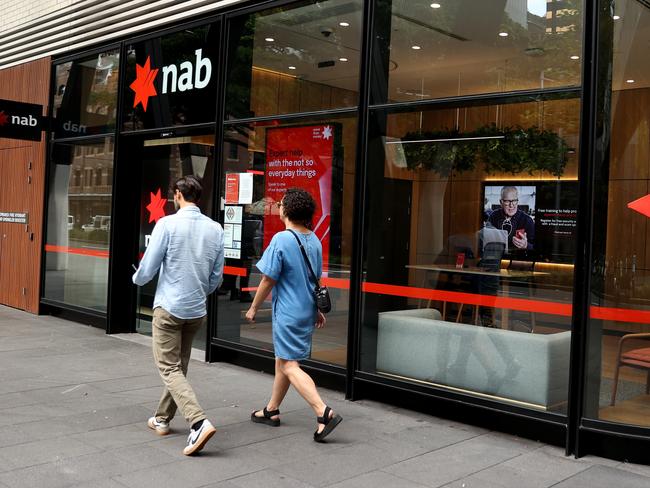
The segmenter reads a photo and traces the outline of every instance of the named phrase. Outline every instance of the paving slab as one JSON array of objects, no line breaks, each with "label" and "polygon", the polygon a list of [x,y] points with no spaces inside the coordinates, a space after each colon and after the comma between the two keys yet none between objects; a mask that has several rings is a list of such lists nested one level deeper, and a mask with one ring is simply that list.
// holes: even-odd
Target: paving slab
[{"label": "paving slab", "polygon": [[626,470],[605,466],[599,465],[590,467],[573,476],[562,481],[554,485],[554,488],[609,488],[614,487],[637,488],[646,488],[650,485],[650,481],[648,477],[639,475]]},{"label": "paving slab", "polygon": [[489,434],[485,434],[430,452],[382,469],[384,471],[399,477],[431,487],[437,487],[500,464],[518,456],[531,449],[531,445],[514,438],[510,440]]},{"label": "paving slab", "polygon": [[162,392],[162,384],[152,360],[150,339],[142,336],[107,336],[103,331],[53,317],[35,316],[0,306],[0,444],[0,488],[161,488],[168,487],[225,488],[277,487],[288,488],[366,488],[479,487],[483,488],[610,487],[650,487],[650,468],[591,456],[578,459],[564,456],[564,449],[368,400],[348,402],[341,392],[320,389],[325,401],[345,418],[325,444],[314,443],[312,437],[316,424],[313,412],[293,389],[282,404],[282,424],[278,429],[249,422],[250,412],[266,405],[273,381],[273,376],[225,363],[208,364],[192,359],[188,375],[209,418],[217,426],[217,432],[199,456],[188,458],[182,454],[189,426],[181,416],[174,418],[169,436],[159,436],[145,425]]},{"label": "paving slab", "polygon": [[309,484],[299,480],[294,479],[286,475],[277,472],[272,469],[265,469],[253,473],[235,478],[229,481],[235,488],[255,488],[259,487],[272,488],[314,488],[314,485]]},{"label": "paving slab", "polygon": [[328,486],[328,488],[375,488],[380,487],[403,488],[424,488],[426,485],[421,484],[397,477],[387,473],[379,471],[373,471],[375,472],[368,473]]},{"label": "paving slab", "polygon": [[367,443],[356,443],[351,445],[307,458],[291,462],[274,467],[274,469],[291,477],[319,487],[332,484],[391,465],[402,460],[402,453],[376,447]]},{"label": "paving slab", "polygon": [[463,486],[467,487],[478,486],[497,486],[514,487],[519,486],[529,488],[542,488],[553,486],[557,483],[573,476],[590,467],[586,465],[577,463],[570,459],[558,459],[539,450],[531,452],[518,456],[498,465],[490,467],[472,475],[446,486]]},{"label": "paving slab", "polygon": [[[249,448],[245,447],[221,451],[207,450],[194,458],[188,458],[159,466],[136,471],[131,473],[115,477],[116,481],[132,488],[140,488],[144,486],[149,486],[163,488],[175,488],[179,487],[190,488],[201,487],[206,485],[252,473],[271,466],[275,463],[273,459],[254,452]],[[179,457],[183,457],[178,449]]]}]

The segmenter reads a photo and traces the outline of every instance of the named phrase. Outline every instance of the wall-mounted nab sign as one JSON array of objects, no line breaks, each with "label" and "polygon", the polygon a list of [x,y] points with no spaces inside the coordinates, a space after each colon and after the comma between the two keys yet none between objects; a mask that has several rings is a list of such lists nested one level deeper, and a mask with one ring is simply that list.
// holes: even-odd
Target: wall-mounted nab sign
[{"label": "wall-mounted nab sign", "polygon": [[169,127],[208,122],[214,122],[216,109],[216,62],[218,50],[218,29],[216,25],[210,24],[192,28],[130,45],[127,52],[126,73],[126,86],[122,102],[124,113],[124,129],[131,130]]},{"label": "wall-mounted nab sign", "polygon": [[9,138],[25,140],[41,141],[42,131],[45,130],[42,114],[43,107],[39,105],[0,99],[0,138]]}]

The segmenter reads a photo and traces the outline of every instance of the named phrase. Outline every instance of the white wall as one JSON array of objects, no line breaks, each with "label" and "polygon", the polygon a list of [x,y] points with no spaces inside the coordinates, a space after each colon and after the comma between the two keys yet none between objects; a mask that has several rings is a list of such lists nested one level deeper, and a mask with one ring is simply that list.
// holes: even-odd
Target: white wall
[{"label": "white wall", "polygon": [[29,61],[47,56],[62,55],[72,51],[117,41],[148,30],[164,27],[182,22],[190,17],[217,12],[219,10],[242,2],[244,0],[17,0],[0,0],[0,69],[22,64]]},{"label": "white wall", "polygon": [[0,11],[2,14],[0,17],[0,33],[5,33],[33,21],[44,14],[53,12],[74,3],[80,3],[85,0],[0,0]]}]

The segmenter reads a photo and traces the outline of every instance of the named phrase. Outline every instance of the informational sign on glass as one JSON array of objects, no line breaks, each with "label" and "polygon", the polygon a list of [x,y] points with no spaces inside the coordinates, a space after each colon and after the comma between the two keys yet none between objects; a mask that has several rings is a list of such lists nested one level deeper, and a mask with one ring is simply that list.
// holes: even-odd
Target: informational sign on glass
[{"label": "informational sign on glass", "polygon": [[[327,266],[329,256],[331,208],[332,166],[334,155],[334,132],[337,127],[333,124],[324,124],[296,127],[274,128],[268,129],[266,135],[266,155],[265,198],[278,203],[288,188],[297,187],[304,189],[312,195],[316,202],[316,209],[313,221],[313,230],[320,240],[323,248],[323,266]],[[264,248],[268,245],[274,234],[284,229],[277,207],[271,205],[264,217]]]}]

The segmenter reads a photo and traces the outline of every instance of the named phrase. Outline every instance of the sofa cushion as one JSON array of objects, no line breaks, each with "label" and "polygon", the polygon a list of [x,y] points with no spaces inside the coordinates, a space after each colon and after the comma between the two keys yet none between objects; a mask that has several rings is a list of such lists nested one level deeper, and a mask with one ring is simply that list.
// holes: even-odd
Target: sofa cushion
[{"label": "sofa cushion", "polygon": [[377,367],[379,371],[448,386],[501,397],[545,407],[549,407],[567,401],[570,332],[546,335],[526,333],[441,321],[439,311],[432,309],[419,309],[379,313],[377,353]]}]

